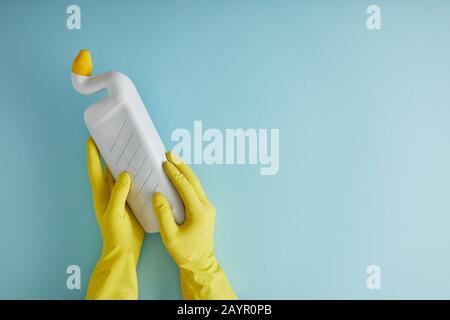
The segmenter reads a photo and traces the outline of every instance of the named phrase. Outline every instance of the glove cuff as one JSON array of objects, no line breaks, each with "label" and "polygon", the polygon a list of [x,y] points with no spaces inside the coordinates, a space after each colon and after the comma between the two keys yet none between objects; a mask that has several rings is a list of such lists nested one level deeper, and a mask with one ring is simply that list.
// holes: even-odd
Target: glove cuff
[{"label": "glove cuff", "polygon": [[229,283],[225,274],[221,268],[215,256],[212,253],[208,258],[189,265],[179,266],[180,274],[181,291],[184,299],[192,300],[201,299],[237,299],[237,298]]},{"label": "glove cuff", "polygon": [[211,253],[200,259],[196,259],[192,261],[188,261],[184,262],[178,264],[180,271],[183,270],[194,272],[199,271],[206,271],[214,269],[218,264],[217,260],[213,252],[211,252]]}]

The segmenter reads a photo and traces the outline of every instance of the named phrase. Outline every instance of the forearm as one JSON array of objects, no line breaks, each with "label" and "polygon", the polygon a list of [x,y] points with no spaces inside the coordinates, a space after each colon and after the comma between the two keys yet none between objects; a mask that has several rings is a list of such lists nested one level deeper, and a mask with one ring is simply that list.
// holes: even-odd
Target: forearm
[{"label": "forearm", "polygon": [[188,300],[233,300],[237,298],[224,272],[221,268],[216,258],[214,257],[210,257],[201,263],[187,267],[180,267],[180,280],[183,299]]},{"label": "forearm", "polygon": [[137,259],[131,250],[125,251],[118,248],[103,248],[101,256],[92,274],[87,291],[87,299],[102,300],[132,300],[138,298],[138,288],[136,266],[137,268]]}]

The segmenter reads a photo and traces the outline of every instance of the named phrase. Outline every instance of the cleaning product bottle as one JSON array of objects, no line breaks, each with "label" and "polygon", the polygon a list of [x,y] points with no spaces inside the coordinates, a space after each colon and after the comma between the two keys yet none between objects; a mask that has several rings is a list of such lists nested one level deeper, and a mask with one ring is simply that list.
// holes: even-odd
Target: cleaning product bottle
[{"label": "cleaning product bottle", "polygon": [[159,228],[153,209],[151,199],[152,193],[157,191],[165,194],[171,204],[174,218],[177,223],[182,223],[184,219],[184,208],[176,191],[163,171],[162,164],[165,159],[165,149],[160,137],[133,83],[127,76],[118,72],[108,72],[91,78],[92,70],[92,63],[90,52],[86,50],[81,50],[75,59],[72,66],[72,84],[79,93],[86,95],[94,94],[107,89],[107,96],[87,108],[84,114],[84,119],[88,129],[114,178],[124,171],[128,172],[132,180],[131,186],[127,201],[138,220],[147,233],[158,232]]}]

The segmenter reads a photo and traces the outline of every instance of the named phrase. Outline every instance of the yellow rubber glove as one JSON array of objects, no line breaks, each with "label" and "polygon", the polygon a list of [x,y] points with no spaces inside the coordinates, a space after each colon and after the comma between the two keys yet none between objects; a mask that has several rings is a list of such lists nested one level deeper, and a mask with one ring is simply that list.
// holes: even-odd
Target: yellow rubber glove
[{"label": "yellow rubber glove", "polygon": [[94,141],[90,138],[87,143],[88,172],[92,189],[93,201],[97,220],[103,239],[103,247],[100,259],[97,263],[90,280],[87,292],[87,299],[138,299],[138,286],[136,269],[144,236],[144,231],[127,205],[126,201],[131,182],[130,176],[126,172],[120,173],[116,184],[108,168],[103,171],[99,153]]},{"label": "yellow rubber glove", "polygon": [[238,299],[231,287],[214,254],[213,243],[215,220],[215,208],[208,200],[197,177],[188,165],[187,165],[175,154],[169,151],[166,155],[168,160],[163,166],[166,173],[176,188],[184,204],[186,217],[184,223],[179,225],[174,221],[169,202],[163,194],[155,192],[151,200],[159,223],[161,236],[164,244],[179,268],[182,294],[184,299]]}]

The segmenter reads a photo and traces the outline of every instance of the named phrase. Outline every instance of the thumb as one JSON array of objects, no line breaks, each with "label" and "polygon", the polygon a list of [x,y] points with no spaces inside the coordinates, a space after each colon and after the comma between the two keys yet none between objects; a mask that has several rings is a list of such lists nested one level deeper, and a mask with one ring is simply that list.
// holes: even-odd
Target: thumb
[{"label": "thumb", "polygon": [[155,192],[152,197],[152,203],[154,210],[156,216],[159,224],[162,237],[173,235],[177,228],[177,226],[174,220],[171,208],[169,203],[166,197],[161,193]]},{"label": "thumb", "polygon": [[107,210],[107,212],[113,215],[118,215],[122,213],[125,207],[126,201],[129,191],[131,182],[128,173],[122,172],[119,176],[112,190]]}]

